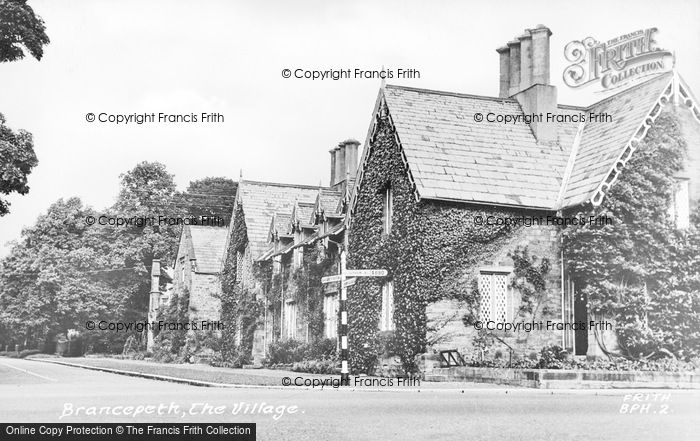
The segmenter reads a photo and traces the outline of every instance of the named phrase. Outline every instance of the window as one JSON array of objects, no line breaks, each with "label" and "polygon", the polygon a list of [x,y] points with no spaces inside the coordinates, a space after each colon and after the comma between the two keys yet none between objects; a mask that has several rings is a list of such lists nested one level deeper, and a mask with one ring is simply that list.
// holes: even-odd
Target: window
[{"label": "window", "polygon": [[478,288],[481,297],[480,312],[480,320],[484,322],[489,321],[493,321],[499,323],[507,322],[509,318],[507,303],[508,272],[482,271],[479,276]]},{"label": "window", "polygon": [[669,219],[675,224],[676,228],[683,229],[688,228],[690,224],[689,215],[690,211],[689,206],[689,179],[677,179],[673,189],[672,199],[669,208]]},{"label": "window", "polygon": [[385,234],[390,234],[391,232],[393,212],[393,196],[391,187],[387,187],[384,191],[383,196],[383,229]]},{"label": "window", "polygon": [[382,288],[382,305],[380,323],[380,331],[389,331],[394,330],[394,322],[393,318],[394,312],[394,292],[393,281],[387,281]]},{"label": "window", "polygon": [[338,311],[339,307],[338,296],[337,294],[333,294],[324,296],[324,332],[326,338],[337,338],[338,316]]},{"label": "window", "polygon": [[297,334],[297,302],[285,302],[284,317],[285,331],[287,339],[295,339]]},{"label": "window", "polygon": [[293,265],[294,269],[301,268],[303,264],[303,247],[299,247],[293,250]]}]

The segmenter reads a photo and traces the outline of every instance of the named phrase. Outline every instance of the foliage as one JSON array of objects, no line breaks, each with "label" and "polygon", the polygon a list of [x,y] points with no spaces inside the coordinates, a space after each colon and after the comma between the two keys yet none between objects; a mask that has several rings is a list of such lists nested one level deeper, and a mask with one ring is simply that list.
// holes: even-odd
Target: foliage
[{"label": "foliage", "polygon": [[324,328],[324,318],[323,303],[325,294],[321,278],[327,274],[334,263],[333,260],[320,253],[318,247],[313,245],[303,246],[303,265],[291,274],[294,284],[297,303],[305,306],[300,311],[309,327],[309,336],[312,341],[316,341],[323,338]]},{"label": "foliage", "polygon": [[575,216],[604,215],[613,220],[612,225],[589,224],[567,228],[565,232],[565,257],[574,277],[578,293],[587,296],[590,312],[601,313],[614,318],[617,324],[618,339],[623,355],[632,359],[643,359],[661,357],[671,354],[685,359],[700,352],[700,280],[697,275],[700,270],[700,234],[697,227],[700,214],[696,209],[689,230],[678,230],[668,218],[667,208],[671,200],[674,176],[681,170],[686,149],[678,121],[671,112],[661,114],[637,149],[598,209],[591,212],[577,212]]},{"label": "foliage", "polygon": [[[248,246],[247,231],[242,205],[239,205],[234,214],[234,222],[236,226],[232,231],[228,247],[221,278],[222,287],[221,310],[221,320],[226,325],[222,333],[223,343],[221,350],[222,363],[240,366],[251,362],[254,333],[264,308],[254,287],[244,285],[237,277],[238,271],[238,253],[244,253]],[[260,266],[253,271],[265,271]],[[240,270],[245,271],[246,267]]]},{"label": "foliage", "polygon": [[401,348],[397,339],[394,331],[381,331],[378,336],[378,356],[383,357],[389,357],[397,355],[401,349]]},{"label": "foliage", "polygon": [[[505,217],[516,215],[512,210],[476,206],[466,211],[463,206],[425,202],[416,203],[412,186],[408,178],[389,118],[386,114],[380,118],[368,159],[372,165],[365,168],[350,231],[349,267],[354,268],[383,268],[388,270],[394,282],[394,316],[397,351],[406,372],[416,372],[415,356],[425,351],[427,327],[426,308],[429,303],[444,299],[454,299],[464,302],[474,311],[478,309],[478,297],[464,285],[463,272],[465,268],[473,268],[501,248],[518,227],[499,225],[478,225],[477,217],[484,219],[489,215]],[[351,365],[355,371],[372,372],[377,362],[379,343],[379,321],[381,310],[381,279],[358,278],[358,282],[349,289],[348,300],[350,328],[349,342]],[[383,232],[382,219],[382,193],[388,186],[392,189],[394,204],[392,232],[388,235]]]},{"label": "foliage", "polygon": [[[21,130],[15,133],[14,131],[5,125],[5,117],[0,113],[0,195],[8,195],[15,192],[22,195],[27,194],[29,190],[28,181],[28,177],[33,168],[37,166],[38,161],[34,151],[32,135],[28,132]],[[9,211],[9,203],[0,197],[0,216],[6,215]]]},{"label": "foliage", "polygon": [[323,359],[321,360],[306,360],[294,363],[291,370],[295,372],[301,372],[317,374],[337,374],[339,371],[337,359]]},{"label": "foliage", "polygon": [[[154,339],[153,358],[158,361],[166,362],[187,360],[188,353],[184,349],[187,336],[187,332],[184,328],[172,329],[166,328],[157,333]],[[159,311],[157,319],[158,322],[162,321],[167,323],[182,324],[189,322],[189,292],[186,287],[180,294],[173,293],[167,308],[163,308]]]},{"label": "foliage", "polygon": [[177,205],[186,209],[185,215],[199,219],[203,216],[207,216],[210,218],[219,218],[224,219],[226,225],[229,223],[233,208],[237,187],[237,183],[229,178],[221,177],[207,177],[195,181],[191,181],[186,191],[176,194],[178,200]]},{"label": "foliage", "polygon": [[35,14],[32,8],[23,0],[0,0],[0,62],[9,62],[24,59],[26,51],[37,60],[41,60],[43,53],[43,46],[50,42],[43,20]]},{"label": "foliage", "polygon": [[562,369],[569,358],[569,353],[558,345],[548,345],[550,346],[543,347],[540,353],[540,358],[537,366],[542,369]]},{"label": "foliage", "polygon": [[303,360],[305,357],[305,350],[304,343],[298,340],[290,339],[282,340],[270,343],[268,347],[268,355],[266,360],[266,364],[274,365],[275,364],[287,364],[297,362]]},{"label": "foliage", "polygon": [[[103,214],[109,217],[158,216],[172,213],[171,195],[174,190],[174,182],[161,163],[142,163],[122,176],[119,197],[114,206],[102,213],[84,205],[78,198],[60,199],[38,218],[33,226],[23,229],[22,239],[13,245],[9,255],[0,261],[0,345],[24,342],[30,347],[53,341],[56,335],[72,329],[84,331],[87,320],[98,322],[102,320],[130,322],[142,321],[146,315],[150,286],[149,273],[153,258],[161,258],[165,263],[172,259],[177,246],[178,228],[169,226],[135,225],[120,227],[85,224],[89,215],[96,219]],[[121,352],[127,337],[135,334],[90,331],[83,333],[87,350],[91,352]]]},{"label": "foliage", "polygon": [[270,365],[295,363],[307,360],[330,360],[335,359],[337,355],[336,348],[336,341],[333,339],[323,339],[311,343],[307,343],[292,339],[273,342],[268,346],[268,356],[264,363]]},{"label": "foliage", "polygon": [[513,272],[514,276],[511,281],[510,286],[521,294],[521,301],[519,309],[519,315],[530,314],[535,317],[546,294],[546,284],[547,276],[550,270],[550,261],[546,258],[542,258],[538,266],[536,263],[536,257],[530,255],[527,247],[523,248],[518,247],[507,255],[513,260],[514,267]]}]

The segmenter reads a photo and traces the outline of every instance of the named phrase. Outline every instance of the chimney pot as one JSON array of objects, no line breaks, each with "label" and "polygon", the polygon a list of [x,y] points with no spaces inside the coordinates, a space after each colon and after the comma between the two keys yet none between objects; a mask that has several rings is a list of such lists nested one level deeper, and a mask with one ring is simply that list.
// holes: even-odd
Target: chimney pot
[{"label": "chimney pot", "polygon": [[537,84],[550,85],[550,37],[552,33],[550,29],[542,25],[538,25],[535,29],[531,29],[530,33],[532,41],[532,84]]},{"label": "chimney pot", "polygon": [[330,173],[331,171],[330,180],[330,186],[334,186],[336,179],[336,152],[337,148],[333,148],[329,150],[329,152],[331,156],[331,162]]},{"label": "chimney pot", "polygon": [[510,56],[509,60],[510,62],[509,75],[510,79],[509,96],[514,95],[520,91],[520,68],[521,60],[520,41],[515,40],[507,43],[510,51]]},{"label": "chimney pot", "polygon": [[530,33],[527,31],[522,35],[517,38],[520,42],[520,55],[521,59],[520,70],[520,84],[519,89],[522,90],[526,89],[533,84],[532,79],[532,39]]},{"label": "chimney pot", "polygon": [[507,98],[511,95],[509,94],[510,82],[510,50],[508,46],[504,46],[495,50],[499,53],[500,71],[500,77],[499,98]]}]

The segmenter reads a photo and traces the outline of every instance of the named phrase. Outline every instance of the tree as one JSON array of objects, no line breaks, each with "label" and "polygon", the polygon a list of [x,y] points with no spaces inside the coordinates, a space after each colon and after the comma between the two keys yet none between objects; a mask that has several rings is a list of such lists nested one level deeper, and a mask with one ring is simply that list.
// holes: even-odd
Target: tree
[{"label": "tree", "polygon": [[190,182],[186,192],[177,194],[177,206],[186,209],[188,215],[199,219],[203,216],[209,216],[210,218],[219,217],[225,220],[226,225],[230,222],[237,188],[237,183],[229,178],[221,177],[207,177],[202,179]]},{"label": "tree", "polygon": [[36,15],[31,7],[27,5],[26,0],[0,0],[0,62],[10,62],[23,59],[26,55],[25,51],[38,60],[43,57],[43,47],[51,42],[45,31],[45,25],[42,19]]},{"label": "tree", "polygon": [[[29,187],[27,183],[27,179],[32,170],[38,163],[33,147],[32,135],[24,130],[20,130],[16,133],[6,126],[4,116],[0,113],[0,194],[5,195],[15,192],[24,195],[29,191]],[[0,197],[0,216],[6,215],[9,211],[9,202]]]}]

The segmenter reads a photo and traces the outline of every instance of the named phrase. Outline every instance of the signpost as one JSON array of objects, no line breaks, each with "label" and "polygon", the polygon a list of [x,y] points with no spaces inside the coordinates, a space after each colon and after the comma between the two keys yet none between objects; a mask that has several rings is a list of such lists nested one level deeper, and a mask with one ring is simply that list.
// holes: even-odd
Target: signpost
[{"label": "signpost", "polygon": [[341,317],[340,327],[341,351],[341,385],[349,385],[348,346],[348,325],[347,302],[347,287],[354,285],[357,279],[354,277],[383,277],[388,275],[388,271],[384,269],[373,269],[351,270],[346,270],[346,251],[341,251],[340,274],[336,275],[323,277],[321,280],[322,284],[340,282],[340,292],[339,309]]}]

